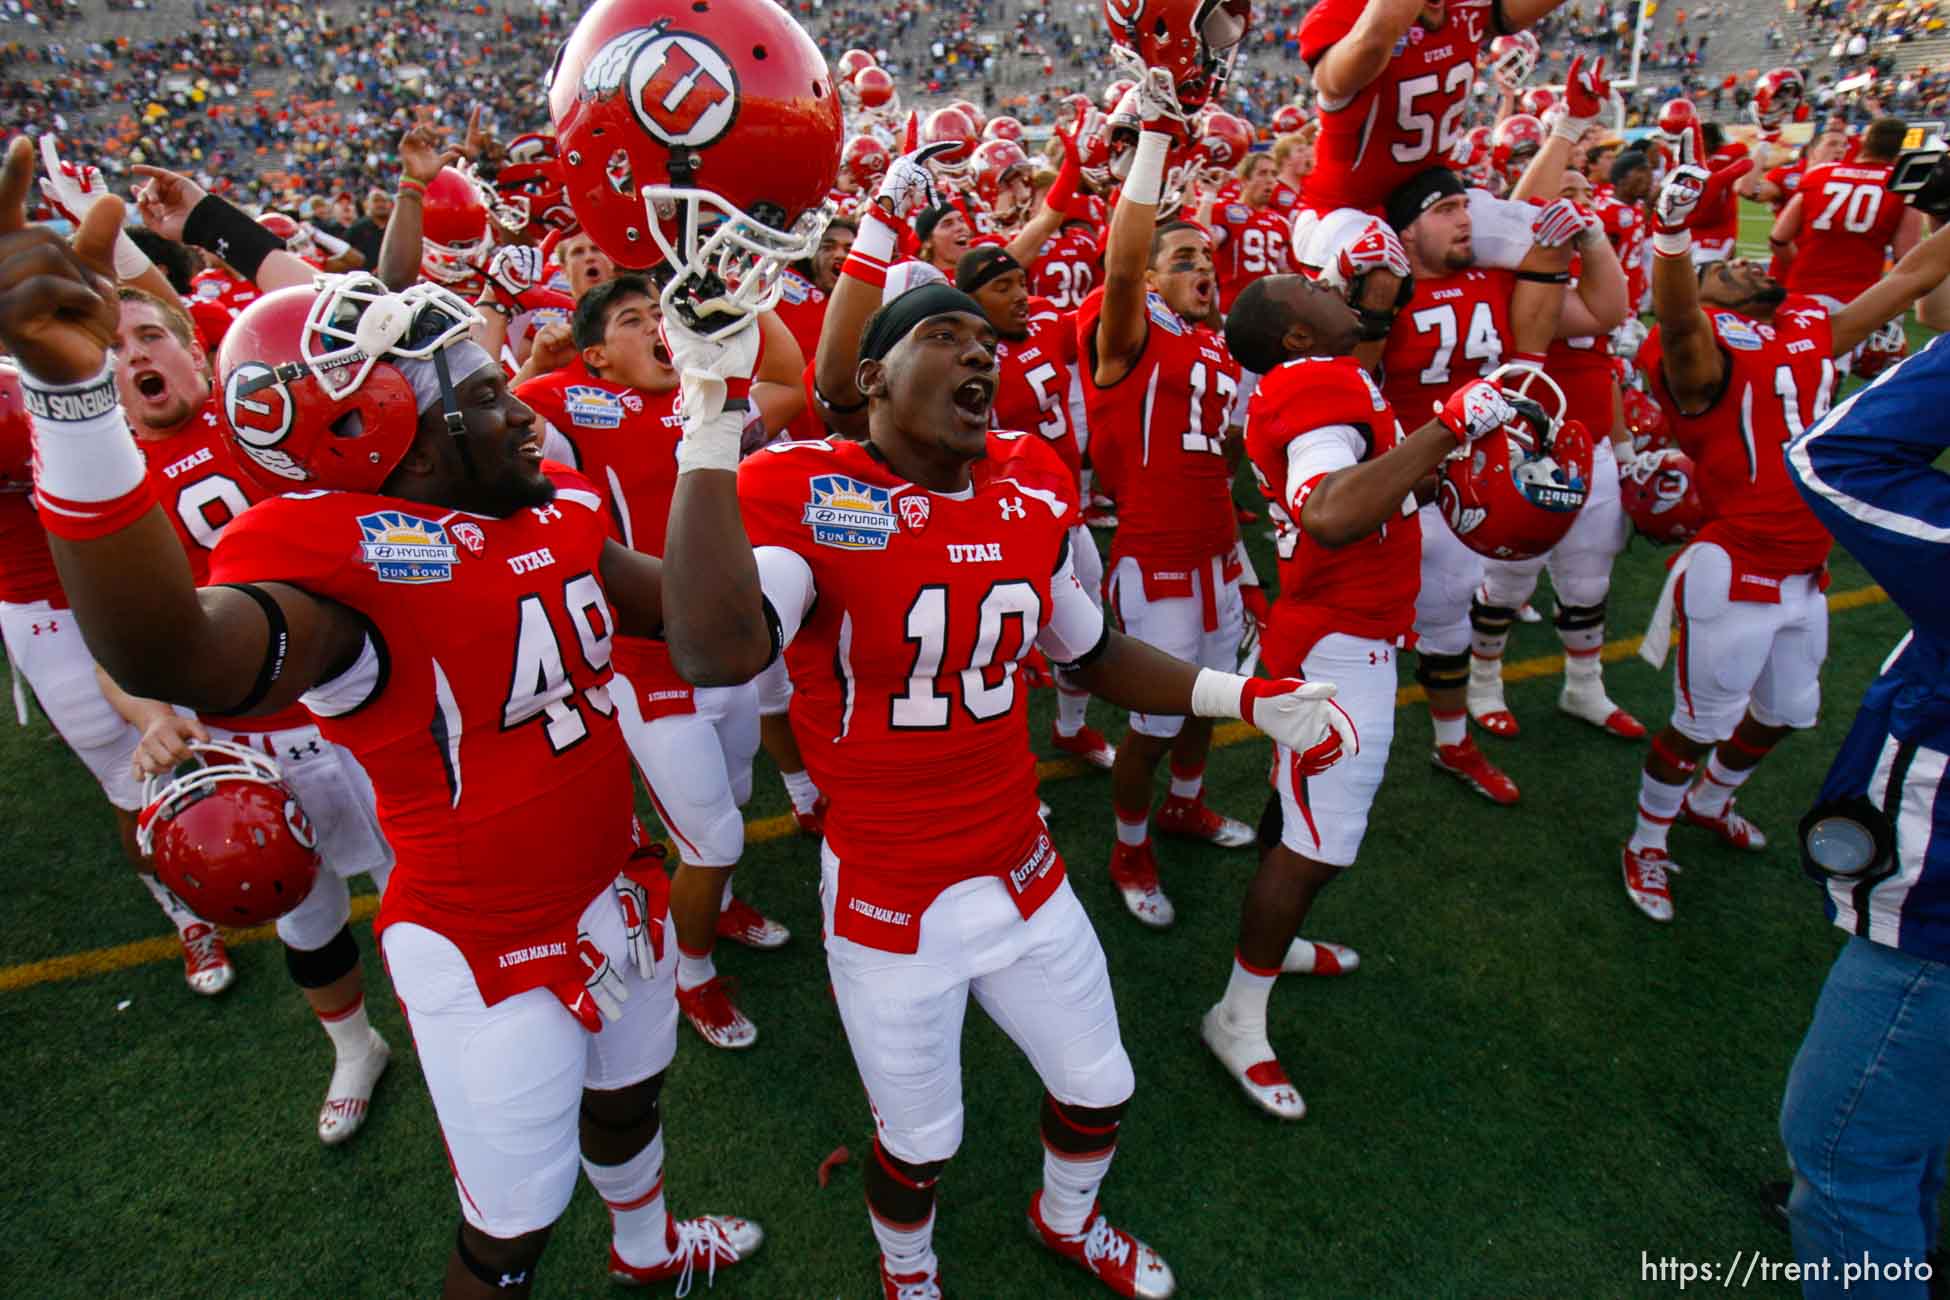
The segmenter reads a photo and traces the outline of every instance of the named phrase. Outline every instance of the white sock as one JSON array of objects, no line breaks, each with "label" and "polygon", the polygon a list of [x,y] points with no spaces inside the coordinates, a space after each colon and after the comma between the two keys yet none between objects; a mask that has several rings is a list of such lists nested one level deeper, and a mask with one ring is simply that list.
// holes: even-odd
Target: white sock
[{"label": "white sock", "polygon": [[1235,961],[1222,1002],[1225,1015],[1235,1029],[1264,1037],[1266,1033],[1267,1006],[1279,970],[1259,972],[1247,967],[1235,952]]},{"label": "white sock", "polygon": [[688,990],[709,982],[717,976],[711,949],[699,954],[694,954],[680,945],[677,966],[677,988]]},{"label": "white sock", "polygon": [[821,793],[806,771],[802,770],[795,772],[781,772],[781,778],[795,811],[811,814]]},{"label": "white sock", "polygon": [[332,1014],[315,1012],[322,1026],[332,1042],[339,1060],[355,1059],[366,1055],[371,1049],[372,1033],[362,992],[351,1006]]},{"label": "white sock", "polygon": [[1679,809],[1687,788],[1686,781],[1669,784],[1659,780],[1649,772],[1643,772],[1636,826],[1628,845],[1631,850],[1665,849],[1670,826]]},{"label": "white sock", "polygon": [[1723,812],[1735,792],[1752,774],[1753,768],[1736,770],[1725,767],[1721,762],[1717,748],[1709,757],[1700,781],[1693,785],[1685,797],[1686,805],[1695,811],[1713,818]]},{"label": "white sock", "polygon": [[641,1151],[622,1164],[613,1166],[597,1165],[584,1156],[581,1165],[590,1182],[607,1205],[612,1219],[614,1247],[626,1263],[642,1268],[661,1263],[669,1257],[669,1218],[665,1204],[663,1170],[664,1158],[664,1135],[660,1128]]},{"label": "white sock", "polygon": [[1085,724],[1089,696],[1087,692],[1073,691],[1065,687],[1059,674],[1058,679],[1056,729],[1057,734],[1066,738],[1075,736]]},{"label": "white sock", "polygon": [[1472,650],[1471,667],[1471,676],[1473,681],[1493,683],[1500,679],[1502,662],[1500,647],[1495,655],[1486,655],[1480,650]]},{"label": "white sock", "polygon": [[1106,1176],[1115,1153],[1115,1146],[1098,1155],[1087,1157],[1061,1156],[1045,1147],[1044,1179],[1040,1210],[1043,1223],[1054,1232],[1066,1236],[1079,1235],[1086,1226],[1089,1213],[1096,1203],[1099,1189]]},{"label": "white sock", "polygon": [[1598,655],[1603,646],[1605,635],[1605,625],[1601,622],[1593,626],[1567,629],[1559,627],[1558,635],[1569,656],[1589,657],[1594,676],[1598,665]]},{"label": "white sock", "polygon": [[911,1227],[896,1227],[885,1222],[870,1210],[870,1221],[888,1272],[895,1275],[934,1274],[938,1268],[938,1262],[932,1249],[932,1238],[935,1216],[932,1211],[925,1222]]},{"label": "white sock", "polygon": [[1466,712],[1460,710],[1452,715],[1447,715],[1431,710],[1435,741],[1438,746],[1451,746],[1461,744],[1467,737]]},{"label": "white sock", "polygon": [[180,934],[191,926],[202,923],[202,919],[190,909],[165,885],[154,874],[138,872],[138,876],[162,910]]},{"label": "white sock", "polygon": [[1182,773],[1174,763],[1170,768],[1170,795],[1173,799],[1196,800],[1201,796],[1204,767],[1202,763],[1188,773]]},{"label": "white sock", "polygon": [[1148,813],[1146,818],[1135,822],[1128,821],[1120,814],[1115,817],[1118,843],[1132,847],[1142,846],[1148,840]]},{"label": "white sock", "polygon": [[1567,643],[1565,659],[1566,688],[1575,691],[1594,691],[1603,694],[1602,663],[1598,649],[1583,650],[1571,648]]}]

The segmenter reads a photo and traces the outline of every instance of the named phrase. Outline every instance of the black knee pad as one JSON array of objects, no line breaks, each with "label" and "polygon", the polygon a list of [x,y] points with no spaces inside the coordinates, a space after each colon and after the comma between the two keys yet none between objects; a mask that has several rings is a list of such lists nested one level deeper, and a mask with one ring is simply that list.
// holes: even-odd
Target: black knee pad
[{"label": "black knee pad", "polygon": [[359,967],[360,951],[348,925],[343,927],[322,947],[308,951],[285,946],[285,957],[288,974],[299,987],[309,989],[326,987]]},{"label": "black knee pad", "polygon": [[1558,602],[1555,607],[1554,626],[1561,632],[1583,631],[1603,627],[1606,620],[1606,603],[1589,606],[1572,606]]},{"label": "black knee pad", "polygon": [[1415,679],[1426,690],[1465,687],[1469,681],[1470,655],[1466,652],[1446,656],[1418,651]]},{"label": "black knee pad", "polygon": [[1473,631],[1486,635],[1503,635],[1510,631],[1517,617],[1517,609],[1510,607],[1489,605],[1482,602],[1480,597],[1471,597],[1470,621]]},{"label": "black knee pad", "polygon": [[[466,1270],[490,1289],[512,1289],[532,1284],[535,1267],[547,1243],[549,1231],[545,1230],[511,1239],[486,1238],[494,1246],[491,1251],[484,1249],[478,1253],[469,1245],[467,1228],[464,1223],[457,1232],[455,1245],[456,1255]],[[482,1258],[491,1253],[493,1258]]]},{"label": "black knee pad", "polygon": [[870,1207],[876,1214],[892,1224],[917,1224],[925,1222],[932,1213],[935,1199],[935,1185],[947,1161],[908,1163],[888,1152],[875,1138],[865,1173],[866,1196]]},{"label": "black knee pad", "polygon": [[1096,1108],[1065,1104],[1045,1092],[1040,1128],[1046,1144],[1059,1155],[1095,1156],[1115,1147],[1118,1128],[1129,1100],[1107,1107]]},{"label": "black knee pad", "polygon": [[619,1134],[630,1133],[658,1119],[661,1091],[665,1075],[660,1073],[636,1084],[613,1090],[584,1090],[579,1112],[583,1122],[595,1128]]}]

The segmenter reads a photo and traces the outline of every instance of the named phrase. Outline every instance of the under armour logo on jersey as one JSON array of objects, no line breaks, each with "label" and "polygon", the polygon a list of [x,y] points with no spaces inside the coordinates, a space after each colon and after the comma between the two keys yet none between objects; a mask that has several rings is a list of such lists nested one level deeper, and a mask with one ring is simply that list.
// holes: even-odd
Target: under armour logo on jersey
[{"label": "under armour logo on jersey", "polygon": [[318,740],[307,741],[304,746],[292,746],[289,751],[292,761],[298,761],[308,756],[315,756],[322,753]]},{"label": "under armour logo on jersey", "polygon": [[559,520],[563,517],[560,508],[553,504],[531,508],[538,521],[545,523],[555,520]]},{"label": "under armour logo on jersey", "polygon": [[497,1289],[506,1289],[525,1285],[530,1277],[528,1271],[524,1270],[519,1272],[504,1272],[497,1283]]},{"label": "under armour logo on jersey", "polygon": [[1026,518],[1026,508],[1022,499],[1018,497],[1000,499],[1001,516],[1003,520]]},{"label": "under armour logo on jersey", "polygon": [[44,630],[51,635],[59,630],[58,621],[52,621],[46,624],[36,622],[31,625],[32,635],[39,636]]}]

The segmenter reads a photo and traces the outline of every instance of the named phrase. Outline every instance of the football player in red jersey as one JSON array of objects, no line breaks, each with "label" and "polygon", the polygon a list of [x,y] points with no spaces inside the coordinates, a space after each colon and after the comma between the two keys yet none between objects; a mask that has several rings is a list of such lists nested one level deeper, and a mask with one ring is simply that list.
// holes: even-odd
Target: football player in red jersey
[{"label": "football player in red jersey", "polygon": [[[134,764],[142,776],[166,775],[191,756],[186,741],[219,739],[262,751],[275,758],[316,830],[324,867],[307,897],[275,922],[289,972],[328,1035],[335,1052],[335,1067],[317,1122],[318,1135],[327,1145],[346,1141],[362,1128],[375,1084],[389,1062],[390,1047],[368,1023],[358,947],[351,932],[348,878],[366,873],[382,895],[395,857],[379,830],[371,780],[352,754],[321,735],[311,716],[298,707],[252,718],[185,718],[160,701],[132,698],[110,682],[103,687],[118,710],[144,733]],[[236,462],[211,381],[209,362],[195,342],[190,322],[180,310],[137,289],[123,288],[115,349],[118,394],[145,459],[157,499],[176,532],[197,586],[208,583],[210,555],[230,523],[266,494]]]},{"label": "football player in red jersey", "polygon": [[1884,117],[1867,127],[1854,160],[1812,166],[1805,172],[1794,196],[1785,203],[1769,236],[1770,247],[1790,260],[1784,282],[1790,293],[1809,295],[1832,310],[1860,295],[1880,277],[1889,258],[1902,259],[1924,233],[1924,216],[1886,188],[1908,128],[1903,119]]},{"label": "football player in red jersey", "polygon": [[1608,171],[1609,185],[1600,188],[1593,201],[1593,209],[1604,224],[1605,234],[1627,275],[1628,299],[1634,315],[1641,309],[1649,292],[1646,246],[1650,228],[1645,216],[1645,202],[1651,191],[1653,177],[1651,165],[1645,154],[1637,150],[1625,150],[1612,160]]},{"label": "football player in red jersey", "polygon": [[[1429,168],[1388,196],[1388,221],[1399,233],[1415,277],[1415,299],[1396,319],[1382,360],[1384,393],[1396,411],[1419,412],[1441,403],[1462,379],[1486,376],[1506,362],[1541,364],[1550,340],[1563,331],[1578,336],[1606,332],[1623,314],[1622,277],[1614,317],[1597,318],[1579,295],[1564,292],[1571,247],[1592,250],[1604,242],[1601,230],[1566,200],[1535,210],[1535,245],[1519,271],[1477,266],[1469,206],[1460,180],[1446,167]],[[1483,573],[1484,558],[1461,543],[1434,503],[1423,506],[1421,538],[1423,565],[1416,620],[1417,680],[1426,690],[1435,736],[1432,764],[1496,803],[1509,805],[1518,799],[1518,786],[1483,754],[1469,735],[1466,702],[1472,632],[1468,610]],[[1596,291],[1605,283],[1593,276],[1588,287]]]},{"label": "football player in red jersey", "polygon": [[[1077,313],[1079,348],[1097,486],[1117,502],[1119,523],[1111,548],[1109,593],[1128,633],[1208,668],[1235,665],[1245,626],[1238,578],[1243,569],[1231,491],[1238,444],[1233,415],[1242,371],[1207,324],[1217,312],[1217,286],[1208,236],[1195,222],[1156,220],[1169,138],[1169,91],[1154,73],[1137,93],[1145,99],[1144,124],[1110,227],[1104,288]],[[1133,916],[1155,928],[1171,925],[1175,911],[1160,885],[1150,835],[1154,775],[1161,760],[1171,755],[1171,791],[1158,813],[1158,830],[1236,848],[1251,843],[1251,828],[1208,807],[1203,796],[1203,775],[1212,730],[1206,721],[1135,712],[1112,774],[1116,841],[1109,870]]]},{"label": "football player in red jersey", "polygon": [[[1693,255],[1696,261],[1704,262],[1734,257],[1738,238],[1739,204],[1727,204],[1714,215],[1712,227],[1696,232]],[[1700,122],[1699,130],[1705,153],[1703,164],[1710,170],[1718,170],[1746,160],[1752,167],[1747,142],[1729,139],[1723,126],[1717,122]]]},{"label": "football player in red jersey", "polygon": [[[1849,147],[1848,137],[1842,131],[1825,131],[1812,138],[1798,155],[1760,175],[1750,173],[1739,181],[1738,193],[1743,197],[1768,204],[1777,217],[1798,191],[1801,180],[1809,168],[1842,160]],[[1768,269],[1769,275],[1785,284],[1791,260],[1791,249],[1774,248]]]},{"label": "football player in red jersey", "polygon": [[[1490,382],[1465,378],[1435,417],[1408,434],[1362,364],[1351,355],[1364,333],[1354,311],[1326,282],[1282,274],[1250,284],[1227,321],[1227,335],[1241,361],[1264,374],[1249,403],[1247,451],[1275,526],[1281,586],[1261,648],[1268,672],[1337,682],[1336,705],[1347,710],[1360,741],[1358,751],[1325,773],[1310,772],[1302,754],[1277,745],[1270,780],[1275,789],[1261,824],[1262,859],[1242,905],[1238,944],[1225,994],[1204,1016],[1201,1036],[1255,1104],[1281,1119],[1298,1120],[1306,1105],[1270,1046],[1266,1014],[1274,980],[1284,970],[1319,970],[1323,946],[1330,960],[1344,960],[1343,951],[1296,937],[1318,892],[1355,861],[1392,741],[1397,683],[1394,655],[1414,625],[1420,562],[1417,486],[1458,447],[1514,418],[1515,410]],[[1349,257],[1342,284],[1359,297],[1371,275],[1383,271],[1398,285],[1409,270],[1398,243],[1380,227],[1325,252],[1331,262]]]},{"label": "football player in red jersey", "polygon": [[[371,774],[398,862],[376,925],[440,1117],[464,1217],[443,1288],[449,1297],[525,1296],[550,1227],[573,1193],[578,1163],[612,1208],[611,1271],[642,1281],[728,1264],[759,1244],[754,1225],[714,1217],[673,1225],[663,1205],[659,1092],[675,1043],[674,944],[663,944],[658,871],[627,873],[635,835],[627,760],[607,692],[613,631],[653,632],[661,621],[657,562],[608,541],[599,498],[585,478],[541,464],[533,414],[510,396],[498,365],[464,337],[475,316],[463,301],[428,285],[398,299],[364,276],[267,296],[233,326],[256,358],[223,376],[239,460],[266,481],[337,488],[270,498],[231,523],[211,560],[212,585],[198,591],[118,405],[107,351],[116,327],[116,298],[45,230],[22,227],[30,147],[16,139],[0,174],[0,338],[18,358],[37,429],[36,495],[77,616],[113,677],[135,693],[242,716],[306,701],[326,734],[351,748]],[[105,201],[81,228],[79,250],[100,259],[122,214]],[[537,818],[534,808],[568,806],[576,818]],[[623,1020],[610,1035],[595,1033],[610,1012]]]},{"label": "football player in red jersey", "polygon": [[[865,1181],[886,1298],[941,1295],[932,1239],[936,1182],[963,1135],[959,1034],[971,994],[1023,1050],[1043,1082],[1044,1183],[1027,1210],[1037,1239],[1125,1296],[1169,1296],[1174,1278],[1158,1254],[1108,1220],[1097,1200],[1135,1080],[1120,1036],[1103,953],[1038,812],[1019,666],[1032,645],[1073,669],[1080,684],[1129,709],[1247,717],[1325,764],[1344,743],[1326,684],[1256,681],[1193,666],[1111,630],[1077,581],[1068,542],[1077,507],[1069,471],[1043,438],[990,429],[998,340],[979,304],[948,285],[925,284],[867,315],[882,293],[871,263],[852,260],[834,296],[820,358],[857,347],[855,374],[868,399],[869,442],[781,443],[737,464],[738,408],[755,349],[741,336],[712,343],[665,319],[686,387],[686,432],[666,557],[666,632],[675,662],[692,681],[734,681],[753,675],[783,646],[796,681],[793,716],[820,784],[829,794],[822,890],[829,975],[878,1130]],[[890,168],[889,216],[899,216],[906,157]]]},{"label": "football player in red jersey", "polygon": [[1227,311],[1248,282],[1262,275],[1287,272],[1291,267],[1287,247],[1291,213],[1273,202],[1277,167],[1270,153],[1252,153],[1241,160],[1236,169],[1239,186],[1235,201],[1218,202],[1216,196],[1200,206],[1198,221],[1212,231],[1217,267],[1221,311]]},{"label": "football player in red jersey", "polygon": [[[697,690],[676,675],[662,641],[619,634],[613,656],[619,723],[656,809],[676,846],[680,863],[671,887],[671,914],[678,941],[677,996],[680,1010],[701,1038],[717,1048],[742,1049],[755,1043],[756,1030],[713,963],[715,941],[721,935],[763,950],[781,947],[790,932],[732,893],[732,877],[744,846],[743,806],[751,796],[752,762],[759,742],[757,685]],[[624,546],[659,556],[676,472],[678,378],[657,335],[662,311],[651,280],[627,272],[592,288],[577,304],[574,328],[583,366],[528,380],[515,391],[573,446],[577,467],[599,486]]]},{"label": "football player in red jersey", "polygon": [[[1072,490],[1082,499],[1081,447],[1071,424],[1069,396],[1076,363],[1077,339],[1072,315],[1058,311],[1048,300],[1031,297],[1021,265],[1002,248],[971,249],[957,269],[956,286],[979,302],[997,336],[998,384],[990,418],[997,429],[1031,431],[1047,440],[1071,474]],[[1106,770],[1113,766],[1116,750],[1086,719],[1089,694],[1059,669],[1054,674],[1059,703],[1051,737],[1052,747]],[[1069,545],[1079,582],[1085,591],[1098,597],[1102,588],[1102,562],[1088,528],[1080,519],[1072,526]]]},{"label": "football player in red jersey", "polygon": [[1851,301],[1832,311],[1810,298],[1793,297],[1755,263],[1735,260],[1695,269],[1690,259],[1694,223],[1712,224],[1746,164],[1714,172],[1682,165],[1666,180],[1655,203],[1653,290],[1658,323],[1638,357],[1681,450],[1692,458],[1708,522],[1675,561],[1640,654],[1657,667],[1676,650],[1673,716],[1654,739],[1643,769],[1635,828],[1621,855],[1625,892],[1654,921],[1672,920],[1667,832],[1676,818],[1700,826],[1734,848],[1764,849],[1767,837],[1734,807],[1733,794],[1782,738],[1816,723],[1827,640],[1826,562],[1832,539],[1801,499],[1784,465],[1783,446],[1826,415],[1838,381],[1836,361],[1950,276],[1950,231],[1939,231],[1912,250],[1893,270]]},{"label": "football player in red jersey", "polygon": [[1444,159],[1462,128],[1480,50],[1489,39],[1528,27],[1561,2],[1554,0],[1326,0],[1310,9],[1300,26],[1300,54],[1312,70],[1321,124],[1314,169],[1307,182],[1306,205],[1323,212],[1344,206],[1378,211],[1389,193],[1415,174]]}]

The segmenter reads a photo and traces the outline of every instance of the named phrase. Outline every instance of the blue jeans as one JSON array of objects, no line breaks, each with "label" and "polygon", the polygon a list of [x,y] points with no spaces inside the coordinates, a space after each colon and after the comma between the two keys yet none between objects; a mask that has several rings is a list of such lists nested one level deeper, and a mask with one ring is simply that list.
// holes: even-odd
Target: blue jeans
[{"label": "blue jeans", "polygon": [[1789,1077],[1781,1115],[1781,1133],[1795,1176],[1789,1207],[1796,1258],[1819,1271],[1826,1259],[1827,1278],[1803,1279],[1805,1300],[1927,1300],[1930,1285],[1917,1272],[1936,1243],[1939,1193],[1945,1182],[1946,1149],[1950,1149],[1950,965],[1923,959],[1853,936],[1832,967]]}]

